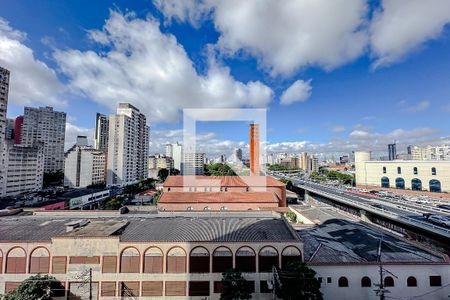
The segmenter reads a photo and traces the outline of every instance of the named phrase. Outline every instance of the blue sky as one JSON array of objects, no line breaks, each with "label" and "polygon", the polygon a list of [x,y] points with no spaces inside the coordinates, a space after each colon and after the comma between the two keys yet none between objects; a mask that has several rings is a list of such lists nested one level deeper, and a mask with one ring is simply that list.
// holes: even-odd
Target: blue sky
[{"label": "blue sky", "polygon": [[[92,135],[96,112],[113,113],[117,102],[130,101],[146,114],[151,128],[151,152],[160,152],[165,142],[181,140],[182,108],[233,107],[267,107],[269,151],[280,152],[308,151],[328,155],[362,149],[382,151],[390,141],[397,140],[402,148],[407,144],[449,144],[450,127],[446,121],[450,114],[450,2],[443,0],[421,1],[390,0],[378,1],[351,0],[245,1],[80,1],[43,1],[20,0],[3,2],[0,14],[0,64],[13,71],[8,116],[13,117],[22,113],[24,105],[40,106],[51,105],[68,113],[67,144],[73,143],[76,134]],[[246,122],[222,123],[199,124],[202,146],[208,152],[216,154],[230,152],[234,146],[245,147],[248,135]]]}]

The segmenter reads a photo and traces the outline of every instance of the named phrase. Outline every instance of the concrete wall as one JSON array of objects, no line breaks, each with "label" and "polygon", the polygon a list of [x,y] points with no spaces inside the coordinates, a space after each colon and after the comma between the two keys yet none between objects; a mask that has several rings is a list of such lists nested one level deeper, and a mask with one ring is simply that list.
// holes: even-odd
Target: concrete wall
[{"label": "concrete wall", "polygon": [[[418,300],[439,299],[447,299],[450,292],[448,285],[450,284],[450,266],[442,264],[435,265],[401,264],[399,265],[384,265],[384,268],[398,277],[398,279],[394,278],[395,287],[387,287],[390,293],[386,294],[390,299],[411,299],[411,297],[429,293],[421,297],[413,298]],[[341,300],[356,299],[376,300],[380,298],[373,291],[378,288],[374,285],[379,283],[379,267],[376,265],[342,265],[324,265],[320,266],[310,265],[317,273],[317,277],[322,277],[322,284],[321,291],[325,299]],[[430,287],[429,278],[432,275],[440,275],[442,280],[442,287]],[[361,277],[368,276],[372,282],[372,287],[361,287]],[[406,281],[409,276],[414,276],[417,280],[417,287],[407,287]],[[345,276],[349,283],[349,287],[338,287],[338,280],[341,276]],[[327,277],[331,277],[332,282],[327,284]],[[393,276],[385,272],[383,276]]]}]

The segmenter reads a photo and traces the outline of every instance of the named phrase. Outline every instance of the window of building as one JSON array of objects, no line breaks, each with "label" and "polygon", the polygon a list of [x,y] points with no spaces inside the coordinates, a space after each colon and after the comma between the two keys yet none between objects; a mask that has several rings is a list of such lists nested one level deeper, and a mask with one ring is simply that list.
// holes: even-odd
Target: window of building
[{"label": "window of building", "polygon": [[100,257],[98,256],[71,256],[69,259],[69,264],[99,264],[100,262]]},{"label": "window of building", "polygon": [[412,178],[411,184],[411,188],[412,190],[421,191],[422,189],[422,183],[420,179],[416,178],[414,178],[413,180]]},{"label": "window of building", "polygon": [[209,296],[210,294],[210,286],[209,281],[190,281],[189,284],[189,296]]},{"label": "window of building", "polygon": [[143,281],[142,284],[142,296],[162,296],[163,294],[163,281]]},{"label": "window of building", "polygon": [[235,258],[236,269],[242,272],[256,272],[256,256],[255,252],[252,248],[248,247],[241,247],[236,251]]},{"label": "window of building", "polygon": [[396,188],[399,189],[405,189],[405,182],[403,178],[396,178]]},{"label": "window of building", "polygon": [[417,281],[415,277],[413,276],[411,276],[407,278],[407,286],[410,287],[417,287]]},{"label": "window of building", "polygon": [[413,174],[416,175],[418,174],[418,169],[419,168],[415,167],[413,169]]},{"label": "window of building", "polygon": [[386,167],[383,167],[383,174],[386,174],[387,170]]},{"label": "window of building", "polygon": [[116,273],[117,269],[117,256],[103,256],[102,273]]},{"label": "window of building", "polygon": [[125,297],[138,297],[140,296],[139,293],[140,286],[138,281],[134,282],[135,281],[131,282],[121,282],[120,285],[120,296]]},{"label": "window of building", "polygon": [[431,287],[435,287],[442,286],[442,283],[441,276],[429,276],[429,280],[430,284]]},{"label": "window of building", "polygon": [[294,261],[301,261],[302,259],[301,253],[299,249],[297,247],[291,246],[289,246],[284,249],[283,248],[281,259],[282,268],[284,268],[289,262]]},{"label": "window of building", "polygon": [[189,272],[192,273],[209,273],[210,271],[210,257],[209,253],[207,249],[203,247],[196,247],[190,252],[189,263]]},{"label": "window of building", "polygon": [[184,281],[166,281],[165,284],[165,296],[186,296],[186,282]]},{"label": "window of building", "polygon": [[441,189],[441,184],[439,180],[433,179],[429,181],[429,191],[432,192],[439,192],[443,191]]},{"label": "window of building", "polygon": [[178,247],[173,247],[167,254],[167,273],[186,273],[186,254],[184,250],[182,248]]},{"label": "window of building", "polygon": [[327,277],[327,282],[328,284],[332,283],[332,277]]},{"label": "window of building", "polygon": [[3,271],[3,253],[0,249],[0,275]]},{"label": "window of building", "polygon": [[66,273],[67,257],[60,256],[52,257],[52,273],[55,274],[64,274]]},{"label": "window of building", "polygon": [[213,286],[213,292],[216,293],[222,293],[223,291],[223,283],[220,281],[214,281]]},{"label": "window of building", "polygon": [[437,175],[437,172],[435,167],[432,167],[431,170],[431,174],[433,175]]},{"label": "window of building", "polygon": [[279,267],[279,260],[278,253],[276,249],[270,246],[266,246],[261,249],[259,253],[259,272],[272,272],[273,267]]},{"label": "window of building", "polygon": [[343,276],[339,278],[338,281],[338,287],[347,287],[349,286],[348,281],[349,280],[345,277]]},{"label": "window of building", "polygon": [[369,277],[365,276],[361,279],[361,287],[371,287],[371,279]]},{"label": "window of building", "polygon": [[159,248],[155,247],[150,247],[152,248],[147,249],[144,254],[144,267],[143,272],[146,273],[162,273],[163,271],[163,253]]},{"label": "window of building", "polygon": [[110,281],[103,281],[105,282],[101,282],[101,296],[106,296],[104,297],[111,296],[113,297],[116,296],[116,282]]},{"label": "window of building", "polygon": [[30,258],[29,269],[29,273],[43,273],[41,274],[49,273],[50,263],[50,259],[48,250],[44,248],[37,248],[31,253]]},{"label": "window of building", "polygon": [[394,287],[394,279],[390,276],[388,276],[384,278],[384,286],[387,287]]},{"label": "window of building", "polygon": [[6,273],[15,274],[22,274],[26,273],[26,255],[25,251],[21,248],[14,248],[8,252],[6,259]]},{"label": "window of building", "polygon": [[381,187],[385,188],[389,188],[390,186],[390,181],[388,177],[382,177],[381,180]]},{"label": "window of building", "polygon": [[213,253],[213,264],[212,269],[214,273],[221,273],[233,267],[233,255],[230,249],[227,248],[222,246],[215,249]]},{"label": "window of building", "polygon": [[133,248],[127,248],[122,252],[120,262],[120,273],[139,273],[140,257],[140,255],[137,249]]},{"label": "window of building", "polygon": [[401,174],[401,167],[397,167],[397,173],[400,174]]}]

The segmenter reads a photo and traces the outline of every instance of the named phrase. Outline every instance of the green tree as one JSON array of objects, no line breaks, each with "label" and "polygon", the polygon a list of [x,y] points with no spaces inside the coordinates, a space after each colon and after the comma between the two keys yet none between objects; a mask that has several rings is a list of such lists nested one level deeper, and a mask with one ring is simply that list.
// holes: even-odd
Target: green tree
[{"label": "green tree", "polygon": [[225,272],[221,274],[223,276],[221,281],[223,288],[220,298],[222,300],[240,300],[240,299],[244,300],[252,298],[251,291],[247,280],[245,280],[240,272],[234,269],[230,269]]},{"label": "green tree", "polygon": [[22,282],[18,288],[0,297],[3,300],[34,300],[38,299],[43,300],[51,299],[53,295],[54,296],[58,296],[58,294],[64,294],[64,288],[61,283],[61,282],[52,276],[47,275],[43,275],[38,274],[30,277]]},{"label": "green tree", "polygon": [[162,190],[157,190],[153,197],[153,204],[155,204],[156,205],[160,198],[162,194]]},{"label": "green tree", "polygon": [[158,176],[157,174],[158,178],[162,181],[165,181],[166,179],[169,175],[169,170],[168,170],[164,168],[163,168],[158,171]]},{"label": "green tree", "polygon": [[216,164],[207,165],[205,169],[205,175],[210,176],[236,176],[237,174],[233,171],[231,167],[226,164],[222,163],[214,163]]},{"label": "green tree", "polygon": [[126,199],[122,196],[117,196],[113,198],[106,199],[104,203],[104,209],[107,210],[116,210],[120,209],[123,205],[123,203],[125,200]]},{"label": "green tree", "polygon": [[310,268],[305,263],[298,261],[293,261],[288,263],[285,267],[278,271],[279,280],[282,284],[276,283],[275,290],[277,296],[285,300],[299,299],[310,300],[323,300],[322,294],[320,291],[320,283],[316,277],[316,272]]}]

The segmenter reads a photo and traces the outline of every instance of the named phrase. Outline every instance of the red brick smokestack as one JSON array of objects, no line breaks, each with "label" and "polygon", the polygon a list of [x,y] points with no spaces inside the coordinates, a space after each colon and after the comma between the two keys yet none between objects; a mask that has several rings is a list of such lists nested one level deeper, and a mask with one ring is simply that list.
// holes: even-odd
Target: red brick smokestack
[{"label": "red brick smokestack", "polygon": [[259,125],[257,124],[250,124],[250,175],[253,176],[260,176],[259,152]]}]

